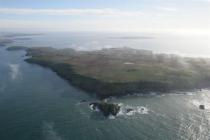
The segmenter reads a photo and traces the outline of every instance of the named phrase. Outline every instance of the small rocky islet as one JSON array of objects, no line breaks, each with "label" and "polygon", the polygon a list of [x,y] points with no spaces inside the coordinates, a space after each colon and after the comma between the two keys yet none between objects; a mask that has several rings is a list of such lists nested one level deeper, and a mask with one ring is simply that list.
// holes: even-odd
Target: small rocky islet
[{"label": "small rocky islet", "polygon": [[204,110],[205,110],[205,105],[199,105],[199,109]]},{"label": "small rocky islet", "polygon": [[95,111],[99,111],[103,113],[102,114],[106,117],[111,116],[109,115],[116,116],[119,112],[120,110],[120,106],[119,105],[114,103],[100,102],[93,102],[89,104],[91,109]]}]

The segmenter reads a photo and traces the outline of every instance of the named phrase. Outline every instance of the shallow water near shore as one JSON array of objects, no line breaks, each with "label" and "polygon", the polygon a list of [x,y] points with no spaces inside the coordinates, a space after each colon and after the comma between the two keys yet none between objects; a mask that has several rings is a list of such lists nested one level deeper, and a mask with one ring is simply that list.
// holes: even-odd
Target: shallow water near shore
[{"label": "shallow water near shore", "polygon": [[[84,92],[74,88],[66,81],[62,79],[49,69],[43,68],[37,65],[32,65],[24,62],[25,51],[8,52],[4,48],[0,48],[0,135],[0,139],[3,140],[84,140],[114,140],[118,139],[125,140],[136,140],[140,139],[147,140],[210,140],[210,90],[205,90],[183,94],[154,95],[150,96],[129,96],[111,99],[112,102],[120,103],[123,109],[128,108],[134,109],[133,113],[127,113],[122,109],[120,114],[114,118],[106,119],[99,113],[91,111],[89,107],[89,102],[97,100]],[[206,106],[206,110],[200,110],[198,106],[202,104]],[[87,102],[80,103],[81,100],[87,100]]]}]

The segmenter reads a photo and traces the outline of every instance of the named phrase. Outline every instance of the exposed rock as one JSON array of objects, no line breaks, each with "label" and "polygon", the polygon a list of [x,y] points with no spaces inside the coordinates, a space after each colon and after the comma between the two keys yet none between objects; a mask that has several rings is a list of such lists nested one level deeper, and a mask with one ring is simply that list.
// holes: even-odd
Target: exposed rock
[{"label": "exposed rock", "polygon": [[105,117],[108,117],[110,115],[116,116],[119,112],[120,110],[120,106],[117,104],[112,103],[98,102],[93,102],[95,103],[90,103],[90,106],[93,110],[102,112]]},{"label": "exposed rock", "polygon": [[205,106],[204,105],[200,105],[199,108],[199,109],[204,110],[205,108]]},{"label": "exposed rock", "polygon": [[128,108],[127,110],[126,108],[126,113],[128,113],[134,110],[130,108]]},{"label": "exposed rock", "polygon": [[87,102],[87,100],[83,99],[85,100],[81,100],[81,102]]},{"label": "exposed rock", "polygon": [[85,100],[81,100],[80,103],[84,103],[88,101],[84,99]]}]

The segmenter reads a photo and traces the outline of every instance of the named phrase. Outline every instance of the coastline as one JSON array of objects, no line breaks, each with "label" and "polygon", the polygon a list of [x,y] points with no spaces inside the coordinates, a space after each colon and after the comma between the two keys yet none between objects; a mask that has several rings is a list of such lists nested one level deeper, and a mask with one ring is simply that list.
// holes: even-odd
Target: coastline
[{"label": "coastline", "polygon": [[[78,74],[72,70],[71,66],[70,66],[66,64],[56,64],[48,62],[40,61],[32,59],[34,58],[29,58],[25,60],[27,63],[36,64],[50,69],[56,73],[57,75],[66,80],[72,85],[80,89],[85,91],[91,95],[93,95],[99,98],[100,99],[104,99],[110,97],[116,97],[123,96],[131,94],[139,93],[144,94],[148,94],[152,92],[165,93],[171,90],[164,89],[164,85],[160,83],[158,86],[156,83],[137,82],[129,83],[108,83],[89,77],[88,77]],[[157,85],[151,89],[151,88],[151,84]],[[146,90],[145,86],[149,87]],[[138,86],[142,84],[144,86]]]},{"label": "coastline", "polygon": [[[32,53],[33,49],[28,49],[20,46],[20,50],[25,50],[27,54],[26,55],[31,57],[24,60],[27,61],[25,62],[32,64],[36,64],[50,69],[56,73],[57,75],[66,80],[72,85],[75,87],[85,91],[89,94],[93,96],[95,96],[100,99],[103,99],[113,97],[117,97],[129,95],[134,95],[138,94],[147,95],[151,95],[151,93],[154,93],[158,95],[165,94],[177,91],[181,93],[181,92],[197,90],[209,87],[209,85],[205,85],[205,81],[203,86],[199,85],[195,86],[190,86],[186,87],[181,85],[176,85],[176,86],[168,84],[168,83],[149,81],[143,81],[121,82],[107,82],[88,76],[82,75],[77,72],[72,68],[73,66],[69,64],[59,62],[55,62],[50,60],[43,59],[38,57]],[[16,51],[19,48],[15,48]],[[38,52],[41,53],[43,52]]]}]

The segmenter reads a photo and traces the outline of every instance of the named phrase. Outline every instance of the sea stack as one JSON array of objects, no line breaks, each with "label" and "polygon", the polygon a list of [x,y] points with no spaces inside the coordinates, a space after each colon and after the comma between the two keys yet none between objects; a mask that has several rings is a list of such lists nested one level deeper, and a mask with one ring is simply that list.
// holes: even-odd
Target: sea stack
[{"label": "sea stack", "polygon": [[93,102],[95,103],[90,103],[90,107],[94,110],[98,111],[98,110],[103,113],[104,116],[107,117],[110,115],[116,116],[119,112],[120,110],[120,106],[117,104],[112,103],[100,102]]},{"label": "sea stack", "polygon": [[204,105],[200,105],[199,108],[199,109],[204,110],[205,110],[205,106]]}]

